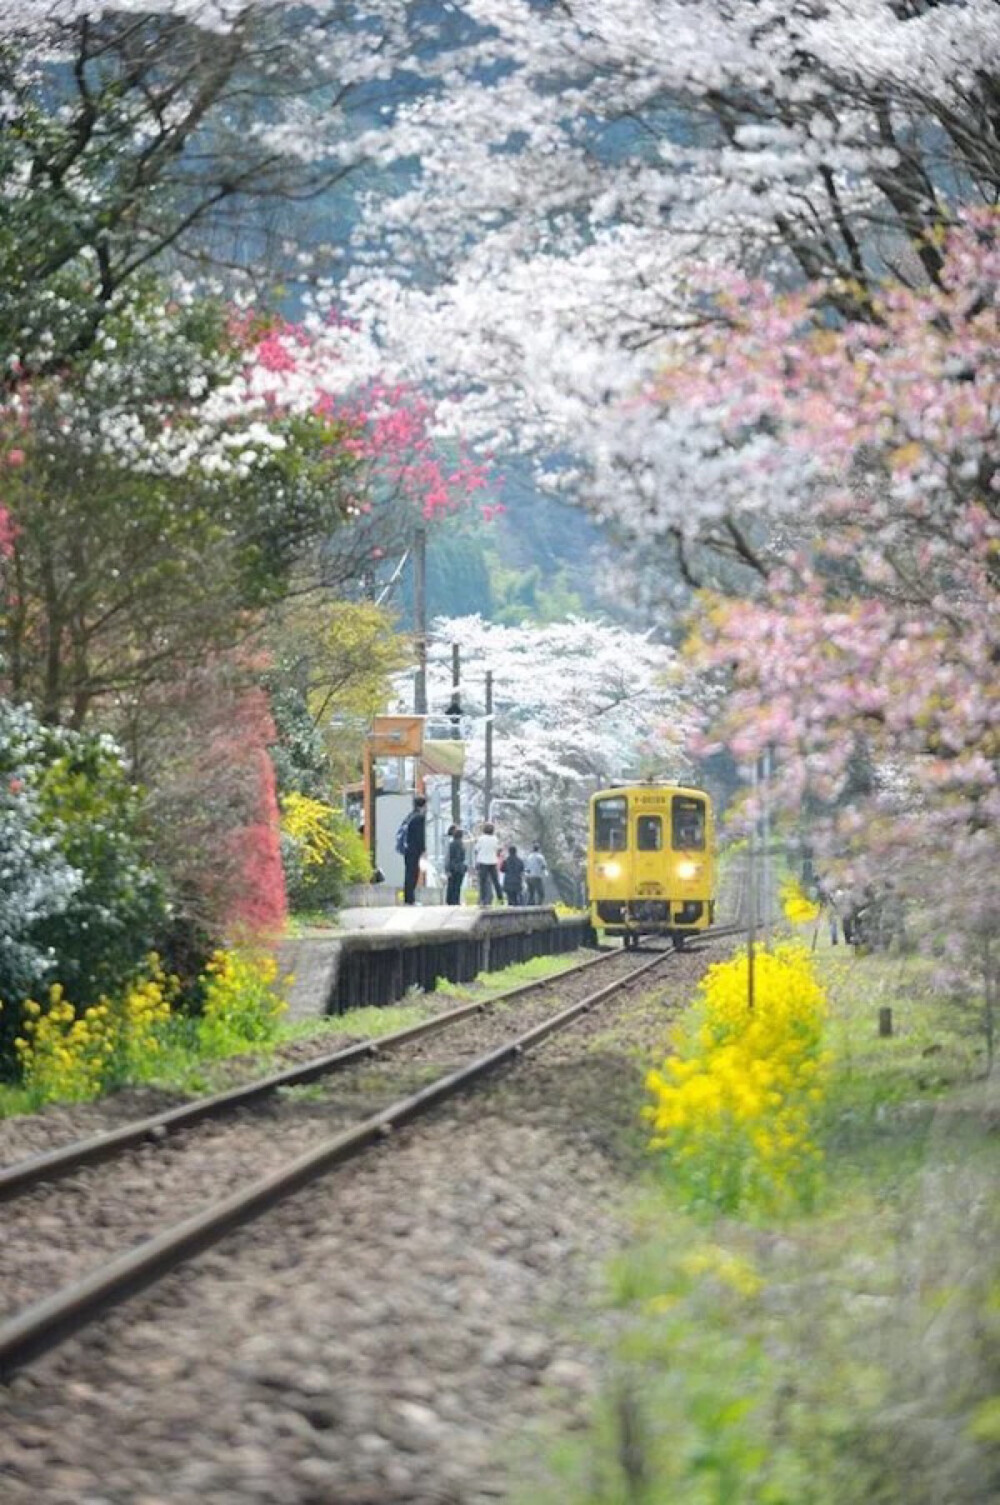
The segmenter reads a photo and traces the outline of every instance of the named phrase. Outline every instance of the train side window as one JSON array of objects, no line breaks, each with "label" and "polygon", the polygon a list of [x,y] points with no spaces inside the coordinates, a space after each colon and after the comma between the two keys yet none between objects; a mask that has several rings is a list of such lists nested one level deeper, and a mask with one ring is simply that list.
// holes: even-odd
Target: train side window
[{"label": "train side window", "polygon": [[672,800],[672,843],[675,850],[704,850],[706,842],[706,808],[704,802],[679,795]]},{"label": "train side window", "polygon": [[662,850],[662,818],[658,815],[643,815],[638,818],[637,825],[637,845],[639,850],[655,852]]},{"label": "train side window", "polygon": [[594,808],[594,847],[596,851],[624,851],[627,847],[627,800],[619,795],[596,800]]}]

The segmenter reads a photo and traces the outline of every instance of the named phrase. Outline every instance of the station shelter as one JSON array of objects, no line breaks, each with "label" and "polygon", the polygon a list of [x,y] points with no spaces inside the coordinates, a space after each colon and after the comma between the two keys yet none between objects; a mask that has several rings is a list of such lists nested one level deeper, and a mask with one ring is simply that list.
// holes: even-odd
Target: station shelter
[{"label": "station shelter", "polygon": [[447,717],[400,714],[375,717],[365,741],[362,782],[345,789],[345,808],[363,830],[374,867],[382,872],[384,883],[395,890],[403,885],[403,859],[394,846],[398,827],[411,810],[415,794],[427,797],[427,866],[423,888],[432,902],[444,885],[444,859],[447,842],[447,828],[452,819],[452,792],[464,773],[466,746],[454,721]]}]

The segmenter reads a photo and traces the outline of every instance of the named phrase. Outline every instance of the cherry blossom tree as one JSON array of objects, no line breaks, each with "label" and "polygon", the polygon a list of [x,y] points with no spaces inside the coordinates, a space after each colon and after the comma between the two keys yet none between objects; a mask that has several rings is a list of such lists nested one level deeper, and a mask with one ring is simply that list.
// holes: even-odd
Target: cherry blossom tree
[{"label": "cherry blossom tree", "polygon": [[7,663],[13,697],[34,699],[46,718],[82,724],[96,706],[104,710],[174,676],[211,649],[231,647],[259,629],[259,614],[293,592],[352,590],[418,517],[428,518],[463,504],[487,482],[483,467],[445,452],[432,438],[433,408],[418,393],[368,376],[373,356],[351,330],[318,316],[302,324],[232,312],[191,295],[184,304],[159,301],[125,306],[105,323],[73,373],[22,383],[0,408],[7,446],[0,452],[0,477],[14,527],[0,568]]},{"label": "cherry blossom tree", "polygon": [[0,14],[0,323],[6,381],[59,370],[89,346],[120,296],[166,258],[193,271],[245,281],[259,271],[271,278],[302,266],[307,250],[299,242],[310,204],[331,197],[365,157],[365,132],[393,66],[407,51],[407,7],[398,0],[308,0],[294,7],[272,0],[162,0],[140,7],[127,0],[19,0]]},{"label": "cherry blossom tree", "polygon": [[[135,764],[161,782],[158,798],[195,779],[156,743],[161,711],[198,685],[198,669],[228,657],[235,681],[226,703],[253,756],[215,758],[211,788],[221,807],[220,770],[239,768],[229,825],[221,882],[188,904],[194,917],[276,923],[283,905],[273,785],[247,654],[232,654],[259,634],[269,609],[293,593],[357,589],[375,556],[416,515],[434,517],[482,486],[479,469],[431,440],[431,407],[412,389],[386,380],[357,330],[308,307],[299,327],[250,311],[247,294],[258,274],[307,273],[313,235],[304,206],[322,196],[327,215],[339,184],[366,158],[365,128],[405,47],[410,8],[392,0],[371,7],[333,0],[292,7],[263,0],[172,0],[140,9],[127,0],[29,0],[0,16],[0,381],[0,529],[4,686],[19,700],[34,699],[48,722],[116,724],[127,732]],[[184,703],[182,718],[206,733],[199,750],[218,746],[222,733]],[[201,279],[185,284],[178,267]]]},{"label": "cherry blossom tree", "polygon": [[[443,49],[433,67],[435,89],[400,110],[386,130],[385,154],[419,162],[402,198],[369,206],[372,244],[357,305],[421,376],[450,388],[462,399],[452,412],[455,429],[502,446],[515,443],[536,455],[555,483],[585,494],[603,516],[625,491],[634,523],[656,520],[664,501],[650,457],[673,442],[669,429],[651,428],[648,408],[630,409],[632,398],[655,375],[676,330],[699,324],[705,313],[690,269],[709,262],[821,287],[828,312],[864,318],[883,281],[935,285],[943,273],[939,231],[965,202],[994,202],[1000,151],[995,102],[1000,71],[1000,14],[989,0],[940,5],[889,0],[760,0],[626,0],[612,7],[585,0],[545,8],[516,0],[471,0],[462,11],[474,25],[465,45]],[[739,550],[727,529],[715,529],[714,545]]]},{"label": "cherry blossom tree", "polygon": [[[716,601],[705,629],[705,657],[735,673],[724,724],[735,753],[747,760],[776,744],[783,760],[778,796],[789,807],[833,811],[831,847],[864,847],[870,865],[926,899],[929,883],[938,885],[934,906],[947,927],[991,934],[1000,918],[996,835],[1000,806],[1000,605],[997,593],[997,559],[1000,546],[997,288],[1000,284],[1000,247],[995,216],[978,213],[940,240],[941,272],[936,287],[886,289],[864,319],[833,328],[818,313],[822,289],[783,295],[770,285],[723,279],[717,323],[684,337],[650,399],[669,412],[677,447],[664,460],[695,498],[699,474],[682,437],[687,424],[704,445],[706,410],[723,467],[703,469],[719,511],[741,504],[787,519],[783,537],[774,536],[757,590],[741,601]],[[858,787],[858,757],[868,765],[867,787]]]},{"label": "cherry blossom tree", "polygon": [[475,0],[465,10],[480,29],[440,60],[437,91],[402,110],[387,133],[387,152],[413,153],[420,166],[406,194],[374,220],[384,237],[358,280],[357,307],[420,374],[455,393],[454,430],[533,452],[554,483],[585,499],[658,562],[675,549],[692,587],[707,579],[701,546],[729,555],[743,600],[708,621],[712,663],[737,666],[728,733],[744,753],[775,742],[788,749],[788,797],[834,802],[862,751],[874,769],[873,804],[853,816],[918,872],[930,852],[960,863],[975,890],[995,832],[996,501],[994,220],[999,149],[1000,10],[983,0],[943,5],[899,1],[633,0],[610,8],[589,0],[542,8],[514,0]]},{"label": "cherry blossom tree", "polygon": [[[332,428],[295,416],[269,422],[262,406],[241,409],[233,386],[238,352],[225,350],[221,322],[198,304],[182,312],[161,305],[107,320],[89,355],[72,374],[23,383],[6,405],[7,463],[0,472],[14,527],[9,556],[2,566],[5,653],[12,695],[35,701],[46,720],[83,724],[94,708],[177,671],[179,665],[246,635],[247,615],[278,594],[297,558],[340,521],[344,508],[336,477],[348,467],[334,452]],[[288,452],[293,430],[297,453]]]},{"label": "cherry blossom tree", "polygon": [[[340,492],[363,553],[378,494],[442,506],[480,484],[465,459],[429,460],[435,438],[458,446],[516,446],[533,454],[550,482],[585,500],[660,564],[671,550],[692,587],[706,579],[703,548],[728,556],[745,601],[713,610],[704,632],[711,663],[737,666],[730,734],[741,750],[781,743],[794,798],[835,802],[861,752],[875,770],[873,798],[902,852],[959,850],[970,874],[995,823],[995,549],[993,310],[996,300],[992,208],[1000,175],[1000,9],[989,0],[627,0],[538,6],[529,0],[466,0],[458,9],[317,0],[293,8],[246,0],[172,0],[150,10],[84,0],[28,0],[0,29],[2,103],[0,276],[7,385],[20,395],[84,358],[114,364],[105,336],[130,288],[164,255],[219,257],[229,209],[329,187],[364,161],[380,169],[354,221],[352,274],[340,318],[310,304],[306,331],[261,331],[259,358],[157,416],[122,407],[111,444],[114,459],[160,486],[193,473],[221,516],[237,491],[268,498],[274,516],[330,463],[316,433],[337,428]],[[10,429],[1,501],[16,513],[35,456]],[[403,464],[392,446],[415,389],[434,398],[407,437]],[[267,506],[261,531],[236,534],[268,552]],[[572,748],[558,748],[554,768],[574,770]]]},{"label": "cherry blossom tree", "polygon": [[708,695],[706,681],[684,666],[675,650],[660,640],[606,622],[580,619],[562,623],[501,626],[472,617],[434,621],[428,663],[428,704],[445,708],[451,695],[451,644],[461,649],[463,721],[468,743],[466,778],[481,794],[484,780],[485,673],[492,670],[494,691],[493,802],[504,835],[523,843],[540,841],[563,893],[578,898],[585,839],[587,797],[612,780],[633,777],[690,778],[694,767],[685,750]]},{"label": "cherry blossom tree", "polygon": [[252,404],[263,399],[267,413],[303,412],[332,425],[345,458],[351,463],[347,509],[350,525],[329,541],[324,553],[324,580],[344,586],[372,574],[373,560],[410,545],[416,523],[430,522],[465,507],[482,493],[488,510],[493,467],[476,456],[466,444],[447,444],[437,435],[443,425],[436,401],[412,383],[386,380],[381,370],[382,352],[355,324],[341,317],[325,295],[314,295],[307,300],[309,312],[301,323],[269,318],[263,336],[253,341],[246,396]]},{"label": "cherry blossom tree", "polygon": [[231,927],[276,930],[284,914],[274,777],[267,749],[274,731],[255,684],[270,667],[253,650],[283,607],[284,645],[294,655],[294,624],[310,606],[328,621],[330,599],[375,577],[378,554],[414,524],[463,504],[485,484],[485,472],[432,439],[432,407],[413,390],[380,382],[356,332],[319,312],[296,324],[187,293],[182,297],[122,297],[71,369],[20,381],[0,406],[0,480],[9,511],[0,576],[5,687],[14,700],[34,700],[47,722],[111,726],[128,747],[133,774],[151,786],[147,805],[177,919],[176,946],[182,951]]}]

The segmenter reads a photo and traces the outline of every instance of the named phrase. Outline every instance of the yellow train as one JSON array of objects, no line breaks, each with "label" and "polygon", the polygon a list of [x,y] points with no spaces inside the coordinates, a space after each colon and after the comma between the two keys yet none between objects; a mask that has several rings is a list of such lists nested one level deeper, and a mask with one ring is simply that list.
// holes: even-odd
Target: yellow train
[{"label": "yellow train", "polygon": [[642,934],[668,934],[679,947],[686,936],[707,928],[714,921],[715,893],[714,829],[711,802],[705,791],[677,786],[643,784],[599,791],[590,801],[587,877],[587,893],[592,925],[604,934],[623,936],[626,947],[637,945]]}]

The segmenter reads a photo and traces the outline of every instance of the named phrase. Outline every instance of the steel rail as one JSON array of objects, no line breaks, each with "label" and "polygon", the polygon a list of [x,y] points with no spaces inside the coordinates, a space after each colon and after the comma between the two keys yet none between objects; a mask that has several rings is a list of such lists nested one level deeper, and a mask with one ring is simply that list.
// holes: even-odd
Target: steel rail
[{"label": "steel rail", "polygon": [[327,1171],[351,1159],[471,1083],[499,1069],[675,954],[664,950],[633,971],[571,1005],[523,1033],[298,1156],[283,1167],[132,1248],[78,1281],[31,1305],[0,1326],[0,1380],[5,1380],[31,1361],[72,1336],[94,1318],[148,1286],[237,1227],[264,1212]]},{"label": "steel rail", "polygon": [[0,1202],[84,1165],[101,1161],[147,1141],[160,1142],[171,1132],[255,1103],[282,1088],[303,1084],[379,1055],[383,1051],[447,1028],[489,1008],[540,989],[563,978],[571,977],[624,954],[616,950],[591,958],[578,965],[484,999],[465,1004],[429,1019],[370,1041],[363,1041],[248,1083],[176,1107],[70,1144],[0,1167]]}]

